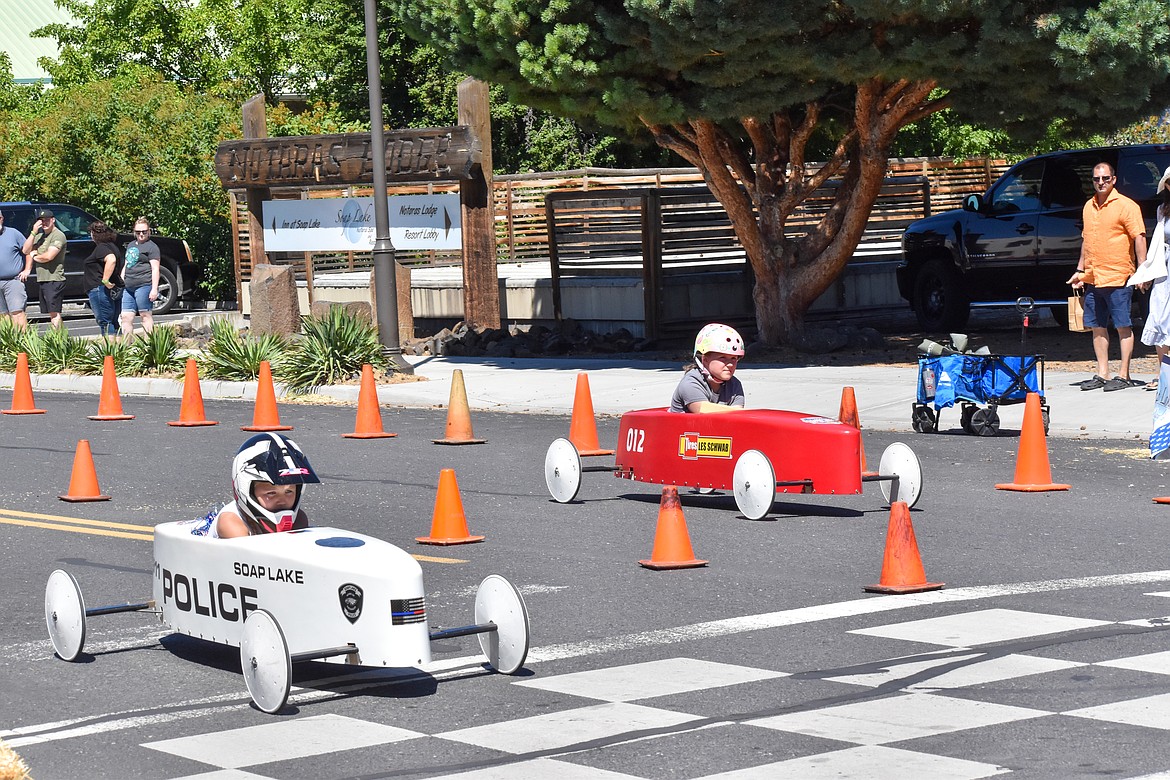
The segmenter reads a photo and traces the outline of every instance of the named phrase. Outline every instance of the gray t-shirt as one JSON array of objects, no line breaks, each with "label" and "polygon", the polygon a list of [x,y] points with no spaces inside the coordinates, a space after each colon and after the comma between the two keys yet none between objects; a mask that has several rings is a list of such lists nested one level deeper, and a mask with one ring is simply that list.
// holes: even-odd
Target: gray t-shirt
[{"label": "gray t-shirt", "polygon": [[686,412],[690,403],[705,401],[731,406],[743,407],[745,403],[744,391],[739,379],[734,376],[722,385],[719,392],[715,393],[697,367],[687,370],[677,386],[672,397],[670,407],[671,412]]},{"label": "gray t-shirt", "polygon": [[125,264],[123,278],[126,288],[132,288],[150,285],[152,280],[150,260],[161,261],[161,254],[157,245],[152,241],[139,242],[135,240],[129,243],[125,251]]}]

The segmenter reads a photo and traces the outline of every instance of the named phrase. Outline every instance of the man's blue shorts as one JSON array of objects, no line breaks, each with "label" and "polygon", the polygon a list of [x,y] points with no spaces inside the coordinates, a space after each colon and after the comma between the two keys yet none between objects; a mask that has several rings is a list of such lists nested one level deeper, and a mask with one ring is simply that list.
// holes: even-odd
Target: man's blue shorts
[{"label": "man's blue shorts", "polygon": [[1133,288],[1129,286],[1117,287],[1094,287],[1086,285],[1084,303],[1084,325],[1091,328],[1107,328],[1111,318],[1114,328],[1132,327],[1131,310]]}]

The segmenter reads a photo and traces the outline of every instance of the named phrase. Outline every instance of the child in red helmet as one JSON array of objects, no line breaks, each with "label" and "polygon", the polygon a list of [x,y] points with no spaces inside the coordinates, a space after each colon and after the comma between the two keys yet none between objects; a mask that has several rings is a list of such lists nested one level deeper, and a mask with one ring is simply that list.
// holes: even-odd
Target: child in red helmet
[{"label": "child in red helmet", "polygon": [[742,385],[734,375],[739,359],[745,354],[743,339],[737,331],[726,325],[711,322],[702,329],[696,338],[693,356],[695,365],[688,367],[672,396],[670,411],[699,413],[739,411],[744,407],[745,397]]}]

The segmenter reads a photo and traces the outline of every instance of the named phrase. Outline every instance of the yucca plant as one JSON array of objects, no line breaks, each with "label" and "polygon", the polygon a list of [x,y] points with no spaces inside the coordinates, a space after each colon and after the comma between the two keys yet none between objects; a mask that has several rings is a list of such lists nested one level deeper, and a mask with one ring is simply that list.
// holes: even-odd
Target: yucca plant
[{"label": "yucca plant", "polygon": [[354,314],[342,306],[332,306],[323,317],[306,317],[302,322],[302,337],[294,342],[287,359],[278,368],[274,367],[274,375],[292,391],[303,392],[320,385],[335,384],[359,375],[363,364],[368,363],[376,367],[386,367],[386,361],[379,342],[376,328],[367,320]]},{"label": "yucca plant", "polygon": [[28,351],[30,370],[36,373],[62,373],[76,367],[86,350],[86,345],[83,340],[69,337],[67,327],[62,326],[57,328],[50,327],[36,339],[36,347],[31,334],[35,330],[30,328],[26,331],[27,335],[25,341]]},{"label": "yucca plant", "polygon": [[133,340],[129,346],[129,363],[132,373],[157,375],[177,372],[182,369],[186,360],[178,355],[178,337],[173,327],[155,326],[151,332]]},{"label": "yucca plant", "polygon": [[261,361],[267,360],[275,371],[284,359],[288,348],[287,341],[277,334],[266,334],[256,337],[241,335],[229,319],[216,319],[211,324],[212,337],[205,349],[199,366],[201,374],[204,378],[234,381],[249,381],[257,378]]},{"label": "yucca plant", "polygon": [[14,324],[10,318],[2,318],[0,322],[0,370],[11,372],[15,370],[18,353],[27,351],[25,347],[26,332]]},{"label": "yucca plant", "polygon": [[85,352],[78,360],[75,368],[80,373],[88,375],[102,374],[104,364],[104,360],[107,355],[113,357],[116,374],[120,376],[132,375],[136,372],[131,353],[131,348],[118,336],[89,340]]}]

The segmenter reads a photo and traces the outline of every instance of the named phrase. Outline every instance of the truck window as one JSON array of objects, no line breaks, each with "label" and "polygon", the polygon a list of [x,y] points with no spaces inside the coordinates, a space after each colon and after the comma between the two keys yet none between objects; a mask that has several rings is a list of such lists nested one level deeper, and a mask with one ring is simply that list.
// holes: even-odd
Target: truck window
[{"label": "truck window", "polygon": [[1170,148],[1156,151],[1144,155],[1124,155],[1118,166],[1118,189],[1130,197],[1141,200],[1154,197],[1157,185],[1164,171],[1170,164]]},{"label": "truck window", "polygon": [[1005,214],[1039,210],[1041,186],[1044,165],[1040,160],[1021,165],[1005,174],[990,194],[990,211],[994,214]]}]

